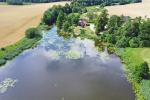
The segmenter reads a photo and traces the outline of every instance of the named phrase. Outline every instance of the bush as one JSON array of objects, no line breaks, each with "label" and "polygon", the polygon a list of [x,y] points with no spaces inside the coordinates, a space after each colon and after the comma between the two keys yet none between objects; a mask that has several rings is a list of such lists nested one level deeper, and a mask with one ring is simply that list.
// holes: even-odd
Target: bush
[{"label": "bush", "polygon": [[147,62],[145,62],[140,65],[135,67],[134,72],[133,70],[134,78],[137,82],[139,82],[144,79],[148,79],[149,77],[149,68]]},{"label": "bush", "polygon": [[6,60],[4,59],[0,59],[0,66],[5,64],[6,62]]},{"label": "bush", "polygon": [[80,15],[79,13],[72,13],[70,14],[69,14],[66,20],[68,21],[70,25],[77,25],[79,21]]},{"label": "bush", "polygon": [[122,25],[122,22],[120,17],[116,15],[113,15],[109,18],[107,26],[110,30],[110,28],[116,29]]},{"label": "bush", "polygon": [[119,38],[117,42],[116,41],[116,46],[119,47],[124,47],[122,48],[126,47],[129,47],[128,39],[129,40],[128,38],[124,36],[124,37]]},{"label": "bush", "polygon": [[5,48],[1,48],[2,51],[5,51]]},{"label": "bush", "polygon": [[85,30],[83,29],[81,29],[80,32],[80,34],[83,34],[81,35],[85,34]]},{"label": "bush", "polygon": [[140,47],[150,47],[150,40],[143,40],[141,41],[140,42]]},{"label": "bush", "polygon": [[136,38],[134,38],[130,40],[129,43],[130,47],[135,48],[139,47],[139,40]]},{"label": "bush", "polygon": [[68,21],[66,21],[63,25],[63,30],[64,32],[68,32],[69,30],[70,25]]},{"label": "bush", "polygon": [[27,30],[26,33],[26,37],[30,39],[37,37],[40,37],[41,35],[39,29],[35,28],[31,28]]}]

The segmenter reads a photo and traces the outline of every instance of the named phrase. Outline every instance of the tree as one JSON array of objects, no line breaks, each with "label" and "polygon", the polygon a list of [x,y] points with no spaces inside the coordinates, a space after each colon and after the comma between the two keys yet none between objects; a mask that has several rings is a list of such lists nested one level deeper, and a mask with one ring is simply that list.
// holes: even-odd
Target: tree
[{"label": "tree", "polygon": [[144,39],[145,40],[150,40],[150,19],[146,20],[148,21],[143,21],[140,26],[140,38]]},{"label": "tree", "polygon": [[81,10],[82,6],[81,7],[80,3],[76,2],[72,2],[71,5],[73,14],[74,13],[82,13],[82,8]]},{"label": "tree", "polygon": [[110,29],[116,30],[116,29],[122,25],[122,22],[120,17],[116,15],[113,15],[109,18],[107,28]]},{"label": "tree", "polygon": [[129,43],[128,42],[129,40],[130,39],[124,36],[123,37],[121,36],[116,43],[116,46],[119,47],[124,47],[122,48],[127,47],[129,47]]},{"label": "tree", "polygon": [[71,6],[67,3],[66,5],[65,3],[64,9],[63,9],[66,14],[68,14],[72,12],[72,10]]},{"label": "tree", "polygon": [[133,38],[129,41],[129,43],[130,47],[135,48],[139,47],[139,39],[135,37]]},{"label": "tree", "polygon": [[100,15],[97,20],[96,25],[96,32],[97,34],[102,31],[104,31],[106,25],[108,21],[108,11],[105,9],[103,9]]},{"label": "tree", "polygon": [[147,62],[145,62],[140,65],[135,67],[134,72],[133,70],[134,78],[137,82],[139,82],[143,79],[148,79],[149,77],[149,68]]},{"label": "tree", "polygon": [[66,14],[61,11],[58,16],[57,18],[56,25],[58,29],[61,29],[64,21],[65,19]]},{"label": "tree", "polygon": [[54,6],[46,11],[45,11],[42,21],[47,25],[51,25],[55,23],[56,23],[57,18],[60,12],[63,11],[63,7],[59,5],[60,6]]},{"label": "tree", "polygon": [[139,44],[140,47],[150,47],[150,40],[141,40]]},{"label": "tree", "polygon": [[140,26],[140,22],[135,19],[135,20],[132,21],[130,20],[126,22],[125,23],[123,27],[122,26],[123,32],[123,33],[125,36],[132,37],[137,37],[139,35],[140,31],[139,26]]},{"label": "tree", "polygon": [[37,37],[40,37],[41,36],[40,33],[39,29],[35,28],[29,28],[26,32],[26,37],[30,39]]},{"label": "tree", "polygon": [[68,21],[66,21],[63,25],[63,30],[64,32],[68,32],[69,30],[70,25]]},{"label": "tree", "polygon": [[116,36],[115,38],[114,34],[107,34],[106,37],[105,37],[107,42],[114,44],[116,43]]},{"label": "tree", "polygon": [[77,25],[79,21],[80,15],[79,13],[72,13],[68,15],[67,20],[70,25],[74,25],[72,24]]}]

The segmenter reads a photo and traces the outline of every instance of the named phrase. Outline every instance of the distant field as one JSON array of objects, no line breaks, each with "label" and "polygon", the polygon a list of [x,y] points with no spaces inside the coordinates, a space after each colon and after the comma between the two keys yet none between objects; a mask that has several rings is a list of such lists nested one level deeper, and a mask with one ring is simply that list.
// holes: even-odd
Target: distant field
[{"label": "distant field", "polygon": [[0,47],[2,47],[16,43],[18,41],[24,37],[25,31],[27,29],[30,27],[33,27],[38,25],[40,21],[45,10],[46,10],[54,5],[59,5],[57,4],[64,5],[68,2],[54,2],[56,3],[51,3],[35,4],[31,5],[17,6],[6,5],[0,4]]},{"label": "distant field", "polygon": [[126,15],[133,17],[142,16],[144,19],[145,17],[145,16],[149,18],[150,18],[150,0],[143,0],[143,2],[141,3],[132,4],[124,5],[119,5],[106,7],[108,10],[110,15],[115,15],[113,14],[119,15],[123,15],[121,14]]}]

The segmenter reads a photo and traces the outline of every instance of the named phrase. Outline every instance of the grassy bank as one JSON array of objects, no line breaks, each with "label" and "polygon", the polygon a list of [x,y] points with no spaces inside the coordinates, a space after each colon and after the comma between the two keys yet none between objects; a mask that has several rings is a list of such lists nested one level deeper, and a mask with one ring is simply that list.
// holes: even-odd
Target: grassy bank
[{"label": "grassy bank", "polygon": [[40,37],[32,38],[34,39],[29,39],[25,37],[18,42],[13,45],[8,46],[4,48],[1,48],[0,51],[0,66],[4,65],[8,60],[12,60],[13,58],[17,56],[25,50],[36,46],[37,42],[41,39]]},{"label": "grassy bank", "polygon": [[136,67],[137,66],[141,65],[142,63],[146,61],[149,65],[150,67],[150,57],[149,52],[150,54],[150,48],[126,48],[124,49],[117,49],[116,51],[117,55],[119,55],[124,63],[125,65],[125,72],[126,70],[128,80],[131,82],[137,98],[137,100],[150,100],[150,95],[149,97],[150,89],[150,80],[148,79],[144,79],[140,82],[137,82],[133,79],[134,75],[135,74],[131,74]]}]

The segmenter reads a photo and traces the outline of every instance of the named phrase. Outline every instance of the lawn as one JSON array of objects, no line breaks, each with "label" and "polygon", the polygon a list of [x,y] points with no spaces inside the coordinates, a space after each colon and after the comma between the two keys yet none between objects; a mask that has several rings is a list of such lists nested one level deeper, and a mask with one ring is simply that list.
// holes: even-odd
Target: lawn
[{"label": "lawn", "polygon": [[[116,49],[120,51],[118,52],[117,50],[116,52],[121,58],[123,62],[124,62],[126,66],[126,70],[129,80],[131,80],[131,82],[134,88],[135,93],[136,91],[136,96],[139,98],[136,100],[150,100],[150,95],[149,97],[150,89],[150,79],[145,79],[143,80],[139,83],[138,83],[133,80],[132,81],[132,76],[135,76],[131,74],[133,69],[137,66],[138,66],[145,61],[148,63],[150,69],[150,48],[126,48],[124,49]],[[146,99],[143,99],[143,95],[144,97]]]},{"label": "lawn", "polygon": [[129,59],[133,59],[131,60],[137,63],[140,63],[144,61],[146,61],[149,65],[150,68],[150,48],[126,48],[126,56],[128,56],[131,58]]},{"label": "lawn", "polygon": [[[80,35],[80,37],[84,38],[95,39],[96,38],[96,34],[91,30],[90,26],[85,26],[87,27],[83,28],[79,26],[78,26],[74,28],[75,35],[79,36]],[[80,34],[80,33],[82,29],[83,30],[86,32],[84,34]]]},{"label": "lawn", "polygon": [[0,66],[4,65],[7,61],[7,60],[11,60],[12,59],[18,55],[25,50],[30,48],[36,46],[37,43],[41,38],[38,37],[33,39],[24,38],[19,41],[16,43],[12,45],[8,46],[4,48],[1,48],[0,51]]}]

